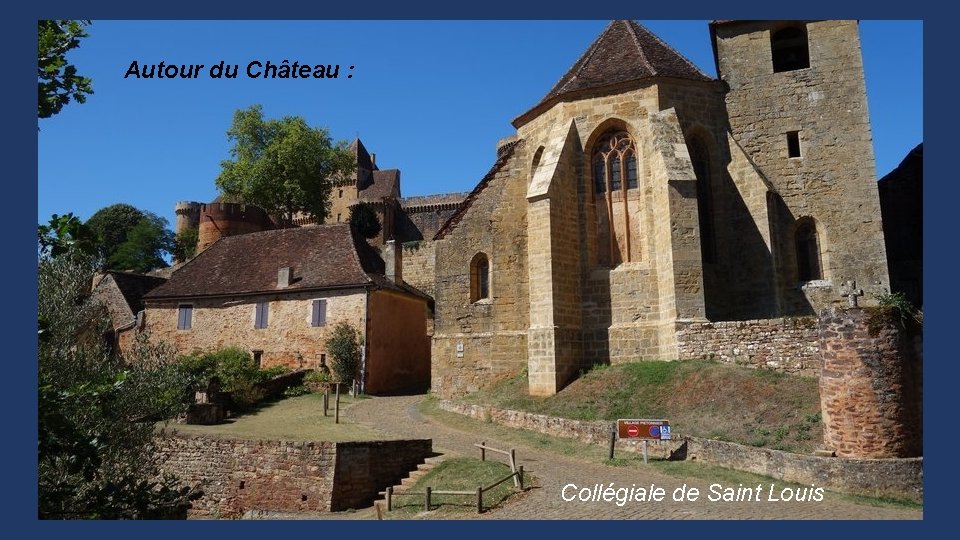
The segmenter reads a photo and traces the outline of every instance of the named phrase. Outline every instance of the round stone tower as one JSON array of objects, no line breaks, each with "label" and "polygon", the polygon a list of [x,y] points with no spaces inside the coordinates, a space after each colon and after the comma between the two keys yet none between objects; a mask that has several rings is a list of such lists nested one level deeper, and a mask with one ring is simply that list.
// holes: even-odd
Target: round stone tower
[{"label": "round stone tower", "polygon": [[179,235],[183,231],[190,228],[198,228],[199,226],[201,203],[192,201],[181,201],[176,203],[175,208],[176,219],[175,228],[175,233]]},{"label": "round stone tower", "polygon": [[274,225],[267,213],[259,207],[237,203],[227,203],[215,202],[200,205],[199,216],[198,254],[218,240],[224,237],[273,229]]}]

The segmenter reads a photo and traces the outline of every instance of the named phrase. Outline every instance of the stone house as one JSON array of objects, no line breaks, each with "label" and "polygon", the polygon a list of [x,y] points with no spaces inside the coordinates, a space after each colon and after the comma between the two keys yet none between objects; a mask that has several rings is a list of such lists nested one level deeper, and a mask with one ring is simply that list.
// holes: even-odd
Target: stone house
[{"label": "stone house", "polygon": [[[434,237],[436,318],[433,345],[432,390],[444,398],[470,392],[497,378],[527,369],[531,394],[552,395],[593,364],[686,358],[691,350],[723,353],[713,323],[736,321],[739,334],[762,343],[796,345],[796,325],[783,317],[811,315],[842,300],[841,287],[854,280],[870,298],[890,290],[857,21],[715,21],[709,26],[719,78],[715,80],[635,21],[613,21],[538,104],[512,121],[517,132],[499,142],[495,164]],[[788,364],[793,353],[765,349],[764,354]]]},{"label": "stone house", "polygon": [[143,326],[144,295],[165,282],[166,278],[128,272],[110,271],[95,275],[92,287],[92,297],[105,306],[111,322],[112,335],[108,336],[112,350],[121,352],[130,350],[137,334]]},{"label": "stone house", "polygon": [[371,394],[428,387],[430,368],[430,343],[425,326],[432,304],[430,297],[403,282],[402,274],[402,250],[392,241],[385,246],[386,260],[346,223],[255,232],[221,238],[174,272],[168,281],[145,295],[145,328],[153,339],[172,343],[179,352],[210,351],[236,345],[249,351],[262,367],[284,365],[293,368],[315,368],[330,361],[324,345],[330,331],[339,321],[351,324],[362,336],[364,390]]}]

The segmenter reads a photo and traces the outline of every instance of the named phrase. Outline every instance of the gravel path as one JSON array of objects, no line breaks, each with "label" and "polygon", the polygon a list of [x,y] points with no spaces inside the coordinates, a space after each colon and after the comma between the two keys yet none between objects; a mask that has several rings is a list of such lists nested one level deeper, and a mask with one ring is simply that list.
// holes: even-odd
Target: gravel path
[{"label": "gravel path", "polygon": [[[707,520],[724,519],[744,520],[805,519],[821,520],[828,519],[858,520],[865,519],[922,519],[922,510],[877,507],[857,504],[839,499],[831,493],[825,493],[822,501],[769,501],[769,484],[763,484],[760,500],[741,502],[710,501],[709,482],[692,478],[687,480],[650,470],[627,469],[561,455],[541,449],[485,438],[490,447],[517,448],[518,463],[539,479],[539,485],[505,506],[477,515],[464,515],[457,519],[593,519],[597,520],[656,519],[672,520],[687,519]],[[417,407],[424,396],[378,397],[361,401],[346,409],[345,417],[389,435],[412,438],[432,438],[435,452],[454,455],[476,456],[478,451],[472,446],[479,441],[477,436],[430,420],[419,413]],[[620,496],[640,497],[639,488],[653,485],[664,488],[665,495],[662,501],[626,502],[618,507],[615,491],[611,500],[565,501],[562,496],[569,498],[585,488],[592,490],[598,484],[608,487],[612,482],[614,490],[620,489]],[[683,485],[700,489],[698,501],[673,501],[672,493]],[[775,488],[774,497],[780,499],[780,488]],[[469,425],[465,418],[464,427]]]}]

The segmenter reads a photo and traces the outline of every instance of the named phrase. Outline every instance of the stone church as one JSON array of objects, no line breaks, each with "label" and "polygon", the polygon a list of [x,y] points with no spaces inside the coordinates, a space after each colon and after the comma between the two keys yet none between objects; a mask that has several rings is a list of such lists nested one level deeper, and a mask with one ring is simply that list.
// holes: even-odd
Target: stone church
[{"label": "stone church", "polygon": [[[402,255],[403,282],[433,298],[425,332],[432,337],[430,385],[443,399],[474,391],[494,380],[527,370],[531,395],[552,395],[595,364],[707,357],[810,375],[820,372],[816,325],[809,317],[853,294],[868,304],[890,288],[857,21],[713,21],[709,27],[719,79],[713,79],[638,22],[612,21],[546,95],[511,123],[517,132],[499,142],[493,166],[470,193],[401,198],[399,169],[381,170],[359,139],[350,147],[357,157],[357,174],[334,188],[331,222],[346,221],[352,204],[373,203],[384,226],[374,245],[396,245],[384,261]],[[269,217],[254,207],[217,201],[177,204],[177,226],[199,226],[201,251],[222,237],[272,228]]]},{"label": "stone church", "polygon": [[842,287],[853,282],[870,298],[890,290],[857,21],[713,21],[710,28],[719,80],[712,79],[638,22],[613,21],[539,102],[512,121],[517,133],[500,141],[495,164],[436,235],[435,330],[432,353],[432,390],[444,398],[470,392],[499,377],[527,369],[531,395],[552,395],[593,364],[714,356],[731,327],[774,365],[802,361],[804,332],[791,317],[812,314],[842,299]]}]

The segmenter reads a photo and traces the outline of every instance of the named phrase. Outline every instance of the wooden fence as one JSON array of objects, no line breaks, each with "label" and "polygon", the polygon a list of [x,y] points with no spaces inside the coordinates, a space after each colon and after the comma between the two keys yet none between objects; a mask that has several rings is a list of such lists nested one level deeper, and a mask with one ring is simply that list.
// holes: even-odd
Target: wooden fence
[{"label": "wooden fence", "polygon": [[481,449],[481,460],[486,460],[486,451],[501,453],[509,457],[509,464],[512,473],[487,486],[478,486],[475,491],[457,490],[434,490],[431,486],[427,486],[423,492],[415,491],[394,492],[392,486],[387,488],[385,492],[380,492],[385,495],[387,512],[393,510],[393,496],[422,496],[424,500],[424,510],[429,512],[432,508],[431,499],[433,495],[447,495],[476,496],[477,513],[483,513],[483,494],[509,480],[513,479],[515,487],[522,491],[524,489],[523,482],[524,471],[522,466],[517,467],[516,462],[515,448],[507,451],[486,446],[485,442],[473,445]]}]

